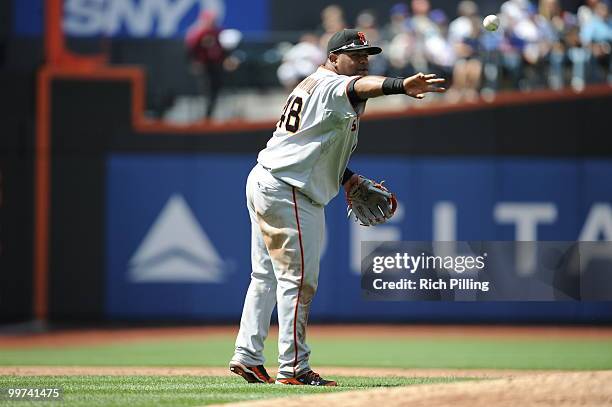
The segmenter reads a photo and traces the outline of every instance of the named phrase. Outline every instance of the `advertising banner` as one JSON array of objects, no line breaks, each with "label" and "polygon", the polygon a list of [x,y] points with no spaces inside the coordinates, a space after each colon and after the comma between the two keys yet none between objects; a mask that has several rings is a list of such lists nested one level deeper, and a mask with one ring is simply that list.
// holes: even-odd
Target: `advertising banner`
[{"label": "advertising banner", "polygon": [[[586,315],[610,315],[612,308],[609,303],[581,302],[577,300],[599,301],[608,297],[566,296],[570,301],[538,304],[522,302],[523,298],[502,297],[500,302],[484,305],[476,303],[366,301],[362,298],[361,267],[361,242],[416,241],[552,241],[561,242],[612,240],[612,190],[608,187],[612,174],[612,162],[574,159],[452,158],[422,158],[359,156],[351,160],[350,167],[357,172],[381,181],[397,194],[400,206],[395,216],[386,224],[374,227],[363,227],[346,220],[345,202],[342,196],[335,198],[326,209],[326,236],[322,258],[318,292],[313,303],[312,315],[321,320],[347,319],[364,320],[417,320],[489,318],[525,320],[542,318],[565,320]],[[245,204],[245,181],[255,161],[254,155],[175,154],[114,154],[107,160],[107,248],[106,309],[108,316],[122,318],[188,318],[212,320],[238,319],[250,274],[250,224]]]},{"label": "advertising banner", "polygon": [[[233,0],[229,3],[222,0],[63,0],[63,27],[67,36],[79,37],[160,38],[183,38],[190,26],[194,23],[201,12],[207,10],[215,12],[219,17],[219,21],[222,26],[248,32],[267,31],[268,17],[267,0]],[[43,0],[13,0],[13,30],[16,35],[27,36],[41,35],[43,28]]]}]

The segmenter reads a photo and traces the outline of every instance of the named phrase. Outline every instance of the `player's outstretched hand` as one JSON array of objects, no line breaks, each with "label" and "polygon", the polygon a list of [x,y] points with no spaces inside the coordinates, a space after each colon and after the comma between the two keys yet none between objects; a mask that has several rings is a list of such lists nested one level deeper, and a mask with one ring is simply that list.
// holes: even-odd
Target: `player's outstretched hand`
[{"label": "player's outstretched hand", "polygon": [[446,80],[443,78],[438,78],[436,74],[427,74],[419,73],[405,79],[403,83],[406,94],[418,99],[423,99],[426,93],[434,92],[435,93],[443,93],[447,89],[441,86]]}]

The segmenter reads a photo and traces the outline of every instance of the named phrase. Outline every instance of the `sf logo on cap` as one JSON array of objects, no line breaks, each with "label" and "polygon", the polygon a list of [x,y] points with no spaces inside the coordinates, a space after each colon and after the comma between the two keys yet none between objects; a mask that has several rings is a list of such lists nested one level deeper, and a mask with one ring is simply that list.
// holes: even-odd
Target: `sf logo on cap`
[{"label": "sf logo on cap", "polygon": [[367,41],[364,32],[357,32],[357,34],[361,43],[365,45],[365,44]]}]

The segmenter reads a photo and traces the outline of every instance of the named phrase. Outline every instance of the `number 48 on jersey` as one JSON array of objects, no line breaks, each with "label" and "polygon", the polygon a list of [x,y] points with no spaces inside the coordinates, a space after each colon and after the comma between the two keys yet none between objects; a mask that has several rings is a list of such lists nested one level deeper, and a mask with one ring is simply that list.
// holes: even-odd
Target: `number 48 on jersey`
[{"label": "number 48 on jersey", "polygon": [[300,122],[300,115],[303,105],[303,99],[298,96],[292,95],[287,101],[283,109],[283,111],[278,123],[277,124],[277,128],[281,128],[285,126],[286,131],[293,133],[297,132],[299,128]]}]

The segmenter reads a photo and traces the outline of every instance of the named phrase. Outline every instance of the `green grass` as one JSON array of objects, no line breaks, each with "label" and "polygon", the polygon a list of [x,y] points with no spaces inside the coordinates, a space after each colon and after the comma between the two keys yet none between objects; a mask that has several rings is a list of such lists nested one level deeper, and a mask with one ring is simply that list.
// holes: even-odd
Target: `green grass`
[{"label": "green grass", "polygon": [[[390,387],[429,383],[444,383],[457,380],[449,378],[379,378],[345,377],[339,378],[340,386],[336,388],[328,387],[260,385],[249,385],[238,377],[204,377],[182,376],[165,377],[149,376],[68,376],[43,377],[39,376],[29,377],[0,376],[0,388],[21,387],[62,388],[64,392],[62,407],[85,406],[128,406],[132,407],[145,406],[190,406],[208,404],[233,402],[296,395],[315,394],[380,387]],[[41,404],[17,401],[1,403],[3,405],[25,406]]]},{"label": "green grass", "polygon": [[[606,339],[573,340],[565,339],[525,339],[427,338],[403,339],[375,338],[356,338],[311,339],[310,343],[312,350],[311,365],[325,373],[323,366],[394,367],[413,368],[496,368],[581,370],[612,369],[612,340]],[[400,386],[427,383],[451,382],[455,378],[421,378],[337,377],[342,386],[337,388],[319,388],[307,386],[284,386],[248,385],[240,377],[229,377],[153,376],[80,376],[30,377],[0,376],[0,388],[17,387],[62,387],[65,393],[63,406],[128,406],[132,407],[157,405],[190,406],[316,393],[363,389],[381,386]],[[0,365],[48,365],[121,366],[226,366],[233,352],[233,336],[205,338],[170,338],[91,346],[55,347],[42,347],[22,349],[0,349]],[[272,371],[276,366],[276,338],[269,338],[266,351],[267,365]],[[14,406],[41,405],[37,402],[11,402]],[[5,405],[5,400],[0,400],[0,404]]]},{"label": "green grass", "polygon": [[[332,366],[394,367],[411,368],[469,368],[544,369],[585,370],[612,369],[612,340],[515,340],[476,340],[467,338],[453,339],[370,339],[354,338],[350,339],[314,339],[309,342],[313,351],[311,361],[313,367]],[[211,339],[169,339],[105,345],[58,348],[40,348],[0,350],[0,365],[68,365],[109,366],[226,366],[233,352],[233,337],[221,338]],[[276,346],[274,338],[270,338],[266,349],[267,365],[273,369],[276,364]]]}]

